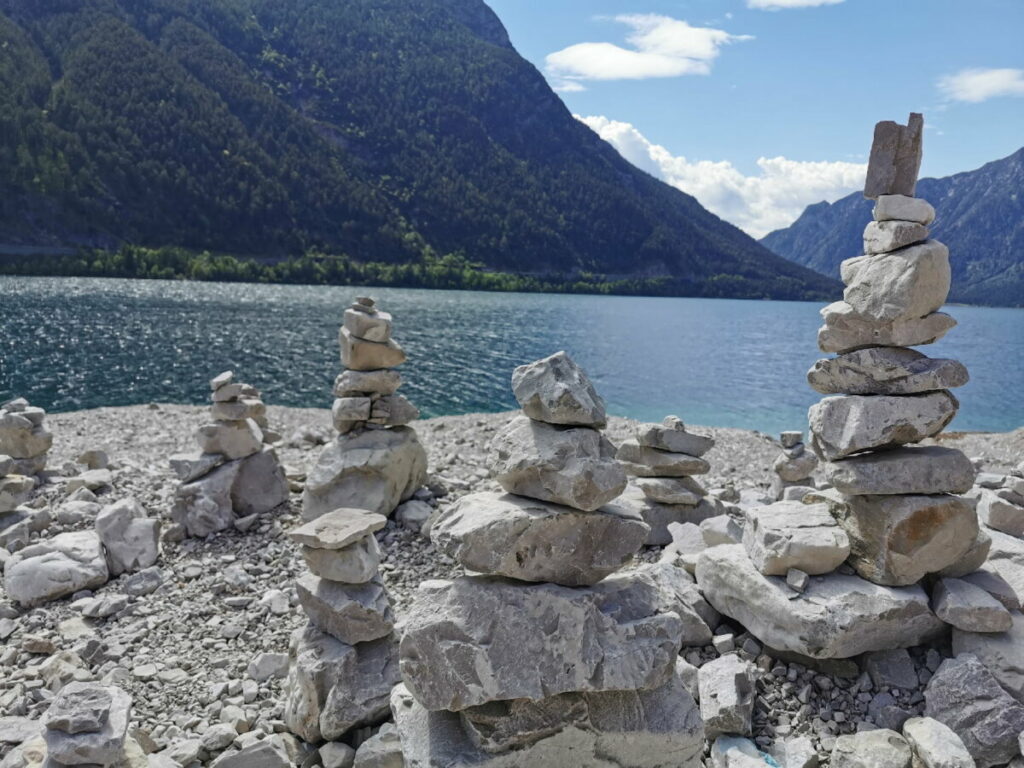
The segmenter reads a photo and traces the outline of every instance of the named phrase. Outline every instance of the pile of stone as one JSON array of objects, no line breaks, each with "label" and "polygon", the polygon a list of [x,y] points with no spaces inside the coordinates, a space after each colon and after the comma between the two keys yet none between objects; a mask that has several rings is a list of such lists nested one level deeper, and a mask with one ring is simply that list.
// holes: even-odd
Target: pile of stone
[{"label": "pile of stone", "polygon": [[972,493],[978,500],[977,510],[981,522],[989,528],[1020,538],[1024,538],[1024,460],[1012,472],[1004,476],[987,474],[978,477],[978,486]]},{"label": "pile of stone", "polygon": [[333,421],[339,436],[325,445],[312,472],[307,477],[303,499],[303,518],[310,520],[339,508],[363,508],[388,516],[404,501],[408,500],[426,481],[426,454],[414,431],[408,424],[419,417],[418,410],[403,396],[396,393],[402,382],[401,374],[394,369],[407,359],[400,345],[392,339],[392,316],[376,308],[374,299],[359,297],[345,312],[339,335],[342,362],[346,369],[338,376],[334,386]]},{"label": "pile of stone", "polygon": [[286,477],[271,443],[280,439],[280,435],[270,430],[267,423],[265,406],[255,387],[235,381],[232,371],[227,371],[210,380],[212,421],[200,427],[195,436],[200,446],[200,453],[174,455],[170,463],[182,483],[176,493],[171,517],[189,536],[202,537],[233,527],[246,531],[259,516],[287,502],[289,491]]},{"label": "pile of stone", "polygon": [[710,466],[703,456],[715,445],[712,438],[688,432],[682,420],[673,415],[665,418],[661,424],[638,424],[635,437],[622,442],[617,452],[617,458],[631,479],[622,499],[636,508],[651,529],[646,545],[663,546],[673,541],[668,527],[673,524],[698,524],[722,511],[708,500],[706,491],[693,477],[709,472]]},{"label": "pile of stone", "polygon": [[374,533],[386,526],[387,517],[364,509],[342,508],[321,516],[289,532],[290,538],[300,547],[309,571],[297,580],[297,593],[309,623],[294,633],[291,644],[284,719],[290,731],[309,743],[337,742],[357,727],[378,724],[388,716],[390,690],[399,681],[398,642],[394,632],[394,616],[378,570],[381,554]]},{"label": "pile of stone", "polygon": [[10,457],[11,463],[7,473],[25,476],[34,476],[40,474],[46,467],[47,457],[53,441],[52,433],[47,430],[44,423],[46,412],[41,408],[31,406],[25,398],[17,398],[0,405],[0,457],[5,456]]},{"label": "pile of stone", "polygon": [[47,763],[62,766],[111,766],[126,763],[125,747],[128,741],[128,728],[131,711],[131,697],[122,688],[86,682],[70,682],[61,689],[42,718],[43,723]]},{"label": "pile of stone", "polygon": [[495,477],[507,494],[477,493],[462,498],[438,517],[430,532],[435,545],[474,574],[452,579],[423,582],[404,627],[400,650],[403,685],[395,687],[391,704],[407,768],[493,768],[532,765],[615,765],[624,768],[695,768],[701,764],[704,730],[699,712],[677,669],[678,652],[694,618],[702,626],[702,642],[710,641],[710,631],[683,596],[693,583],[683,569],[660,564],[615,574],[644,544],[650,529],[636,513],[614,501],[626,486],[626,477],[600,427],[605,423],[604,405],[585,375],[564,352],[516,370],[512,385],[523,412],[496,435],[491,445]]},{"label": "pile of stone", "polygon": [[816,486],[812,476],[818,465],[819,461],[816,455],[805,448],[803,431],[785,431],[780,434],[781,453],[774,462],[773,467],[776,477],[773,481],[773,494],[776,500],[800,500],[808,492],[815,490]]}]

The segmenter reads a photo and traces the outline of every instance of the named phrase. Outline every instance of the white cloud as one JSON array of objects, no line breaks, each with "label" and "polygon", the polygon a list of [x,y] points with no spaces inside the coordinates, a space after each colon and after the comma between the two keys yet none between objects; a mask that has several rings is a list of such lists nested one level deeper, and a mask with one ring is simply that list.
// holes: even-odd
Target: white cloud
[{"label": "white cloud", "polygon": [[791,224],[808,205],[825,200],[831,202],[863,186],[867,164],[836,161],[805,162],[779,157],[758,159],[759,175],[745,176],[728,161],[691,161],[682,156],[674,156],[666,148],[652,143],[630,123],[611,120],[602,116],[575,116],[619,151],[624,158],[638,167],[697,198],[699,202],[714,213],[756,237]]},{"label": "white cloud", "polygon": [[606,42],[587,42],[575,44],[546,56],[546,69],[557,90],[580,90],[579,80],[596,80],[640,79],[710,73],[711,62],[717,57],[722,46],[732,42],[753,39],[748,36],[731,34],[719,29],[691,26],[687,22],[656,14],[624,14],[613,17],[615,21],[630,27],[626,40],[632,49]]},{"label": "white cloud", "polygon": [[747,7],[752,9],[769,10],[775,10],[799,8],[816,7],[828,5],[835,5],[843,2],[845,0],[747,0]]},{"label": "white cloud", "polygon": [[1024,96],[1024,70],[1007,68],[973,68],[962,70],[952,75],[948,75],[939,79],[938,86],[947,98],[958,101],[977,103],[999,96]]}]

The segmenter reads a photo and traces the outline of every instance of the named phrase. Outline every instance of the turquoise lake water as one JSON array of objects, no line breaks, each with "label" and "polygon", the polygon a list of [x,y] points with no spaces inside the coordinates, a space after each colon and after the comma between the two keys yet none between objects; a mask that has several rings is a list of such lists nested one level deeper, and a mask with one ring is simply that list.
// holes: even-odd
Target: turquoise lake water
[{"label": "turquoise lake water", "polygon": [[[806,385],[805,372],[819,356],[815,342],[820,303],[527,294],[90,279],[0,277],[0,401],[18,395],[53,411],[153,402],[206,403],[208,378],[229,367],[261,390],[268,404],[330,407],[332,381],[340,369],[336,339],[343,309],[354,295],[373,294],[395,317],[395,336],[409,354],[404,391],[426,416],[514,408],[509,381],[513,367],[565,348],[584,366],[613,413],[652,421],[674,412],[690,423],[755,429],[771,433],[806,427],[806,409],[819,397]],[[944,340],[923,350],[929,355],[960,358],[970,369],[972,382],[956,392],[963,406],[949,429],[1005,431],[1024,425],[1024,310],[957,306],[946,309],[961,322]]]}]

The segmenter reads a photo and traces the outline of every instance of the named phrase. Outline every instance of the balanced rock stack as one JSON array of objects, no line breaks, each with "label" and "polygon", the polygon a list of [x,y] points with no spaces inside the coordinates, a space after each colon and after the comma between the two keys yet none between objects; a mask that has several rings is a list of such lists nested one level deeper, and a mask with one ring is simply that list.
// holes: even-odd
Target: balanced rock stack
[{"label": "balanced rock stack", "polygon": [[675,668],[685,629],[675,598],[668,596],[654,569],[663,568],[688,581],[683,569],[657,565],[610,576],[641,549],[649,528],[634,512],[613,502],[626,486],[626,476],[598,428],[606,422],[603,403],[584,374],[564,352],[516,370],[512,385],[524,412],[496,435],[492,447],[495,475],[507,494],[479,493],[464,497],[438,517],[430,532],[435,545],[473,573],[450,581],[424,581],[404,625],[400,649],[402,685],[396,687],[390,700],[407,768],[510,768],[557,765],[614,765],[623,768],[695,768],[701,764],[703,728],[698,710]]},{"label": "balanced rock stack", "polygon": [[364,508],[388,516],[402,502],[408,500],[426,481],[426,453],[409,423],[419,417],[418,410],[403,396],[396,393],[402,382],[401,374],[394,369],[406,360],[405,352],[392,338],[392,318],[389,313],[378,310],[373,299],[360,297],[345,312],[339,335],[342,362],[346,370],[336,378],[334,389],[333,421],[339,436],[325,446],[306,482],[303,500],[303,518],[310,520],[342,507]]},{"label": "balanced rock stack", "polygon": [[53,436],[45,427],[45,411],[41,408],[31,406],[24,398],[17,398],[0,405],[0,456],[8,456],[12,461],[7,473],[24,476],[34,476],[42,472],[46,467],[47,457],[53,441]]},{"label": "balanced rock stack", "polygon": [[373,533],[386,525],[387,517],[366,510],[342,508],[321,516],[289,532],[290,538],[300,546],[309,571],[297,580],[297,593],[309,622],[292,636],[284,718],[289,729],[307,742],[336,741],[358,726],[378,724],[388,716],[390,690],[399,681],[398,646],[389,599],[379,574],[380,551]]},{"label": "balanced rock stack", "polygon": [[171,457],[171,464],[182,483],[177,492],[171,516],[190,536],[203,537],[233,526],[245,531],[255,520],[255,516],[273,509],[287,501],[289,492],[286,477],[271,442],[279,439],[280,435],[268,429],[265,406],[255,387],[235,381],[232,371],[227,371],[210,380],[212,421],[200,427],[195,435],[200,447],[199,454],[181,454]]},{"label": "balanced rock stack", "polygon": [[35,485],[35,478],[15,472],[15,459],[8,455],[0,454],[0,531],[5,530],[8,526],[18,522],[11,513],[28,500]]},{"label": "balanced rock stack", "polygon": [[720,512],[706,498],[706,491],[693,477],[709,472],[710,464],[701,457],[715,445],[712,438],[687,432],[684,423],[676,416],[668,416],[659,424],[640,424],[635,438],[625,440],[618,449],[617,458],[632,479],[623,499],[634,505],[651,529],[646,545],[663,546],[673,541],[668,527],[674,523],[698,524]]},{"label": "balanced rock stack", "polygon": [[110,766],[126,763],[125,749],[128,739],[128,728],[131,710],[131,696],[119,687],[86,682],[70,682],[61,689],[42,718],[48,765],[69,766]]},{"label": "balanced rock stack", "polygon": [[812,476],[819,463],[817,456],[806,449],[803,439],[803,433],[799,431],[786,431],[779,434],[782,451],[773,464],[776,477],[773,483],[773,492],[777,500],[799,496],[806,490],[814,490],[815,484]]},{"label": "balanced rock stack", "polygon": [[963,560],[973,549],[971,571],[983,562],[975,500],[958,495],[971,490],[976,471],[963,452],[944,447],[906,447],[938,434],[955,416],[960,403],[948,390],[968,382],[965,366],[954,360],[932,359],[909,347],[934,342],[936,323],[948,330],[955,321],[937,312],[946,301],[951,277],[947,247],[927,236],[935,212],[927,202],[913,197],[921,155],[922,116],[912,113],[908,126],[879,122],[870,158],[865,196],[876,199],[874,219],[864,232],[865,255],[842,262],[846,317],[856,317],[857,334],[834,333],[829,312],[819,338],[821,349],[839,356],[817,362],[807,376],[812,387],[827,396],[808,412],[813,449],[825,461],[824,474],[842,499],[836,511],[852,542],[850,563],[861,576],[877,584],[903,586],[915,583],[928,574],[965,566]]}]

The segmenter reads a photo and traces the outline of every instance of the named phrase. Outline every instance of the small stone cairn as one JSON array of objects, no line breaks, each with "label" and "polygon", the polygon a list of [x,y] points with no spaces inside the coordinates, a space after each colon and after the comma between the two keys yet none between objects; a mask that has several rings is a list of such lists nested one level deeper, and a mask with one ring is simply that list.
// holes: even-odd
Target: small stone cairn
[{"label": "small stone cairn", "polygon": [[972,493],[978,500],[978,514],[982,523],[989,528],[1019,538],[1024,538],[1024,460],[1006,476],[984,473],[978,477],[977,487]]},{"label": "small stone cairn", "polygon": [[684,423],[676,416],[668,416],[659,424],[640,424],[635,438],[625,440],[618,449],[617,458],[632,479],[623,498],[634,504],[651,529],[646,546],[663,546],[673,541],[669,526],[673,524],[698,524],[720,513],[716,506],[706,499],[707,492],[693,477],[709,472],[711,465],[702,457],[715,445],[712,438],[687,432]]},{"label": "small stone cairn", "polygon": [[388,717],[390,690],[399,681],[398,640],[394,633],[394,620],[387,593],[379,574],[380,552],[374,533],[386,526],[387,517],[364,509],[342,508],[321,516],[289,532],[290,538],[300,546],[309,571],[298,579],[296,592],[309,621],[292,636],[284,718],[287,727],[308,743],[334,742],[358,726],[377,724]]},{"label": "small stone cairn", "polygon": [[426,482],[427,455],[410,424],[420,413],[405,397],[396,393],[402,382],[401,374],[394,369],[406,361],[406,356],[400,345],[392,339],[392,316],[377,309],[373,298],[359,297],[345,312],[339,335],[342,362],[346,370],[338,376],[334,386],[333,421],[339,436],[324,446],[313,472],[307,478],[303,499],[303,518],[311,520],[339,508],[363,508],[388,516],[403,502],[407,500]]},{"label": "small stone cairn", "polygon": [[271,443],[281,437],[268,428],[265,405],[255,387],[235,381],[232,371],[227,371],[210,380],[212,421],[200,427],[195,435],[200,447],[200,453],[175,455],[169,461],[182,483],[177,492],[171,516],[189,536],[204,537],[232,526],[245,531],[255,520],[257,515],[269,511],[289,500],[287,480]]},{"label": "small stone cairn", "polygon": [[17,398],[0,405],[0,457],[5,456],[10,458],[11,462],[7,469],[7,474],[31,477],[40,474],[46,467],[47,457],[53,441],[53,436],[44,423],[46,412],[41,408],[31,406],[25,398]]},{"label": "small stone cairn", "polygon": [[[393,690],[391,705],[407,768],[512,768],[520,766],[616,765],[625,768],[695,768],[701,764],[704,728],[697,707],[675,669],[685,631],[681,600],[669,596],[655,575],[660,564],[615,575],[645,543],[650,527],[628,506],[614,503],[628,481],[611,444],[599,431],[606,421],[604,405],[585,375],[564,352],[515,370],[512,387],[524,412],[496,434],[491,447],[495,477],[507,494],[489,492],[467,495],[439,515],[430,532],[435,545],[475,575],[423,583],[403,628],[400,652],[403,683]],[[674,578],[689,580],[682,569],[667,565]],[[711,632],[701,621],[707,642]]]},{"label": "small stone cairn", "polygon": [[[127,764],[125,748],[129,740],[128,729],[131,711],[131,696],[121,688],[88,682],[70,682],[61,689],[42,718],[47,759],[46,765],[77,766],[110,766]],[[146,759],[141,750],[132,757]]]},{"label": "small stone cairn", "polygon": [[776,459],[773,466],[776,475],[772,489],[776,500],[792,499],[799,500],[808,492],[814,490],[816,486],[812,476],[819,463],[817,456],[805,448],[803,431],[785,431],[780,434],[780,443],[783,451]]}]

